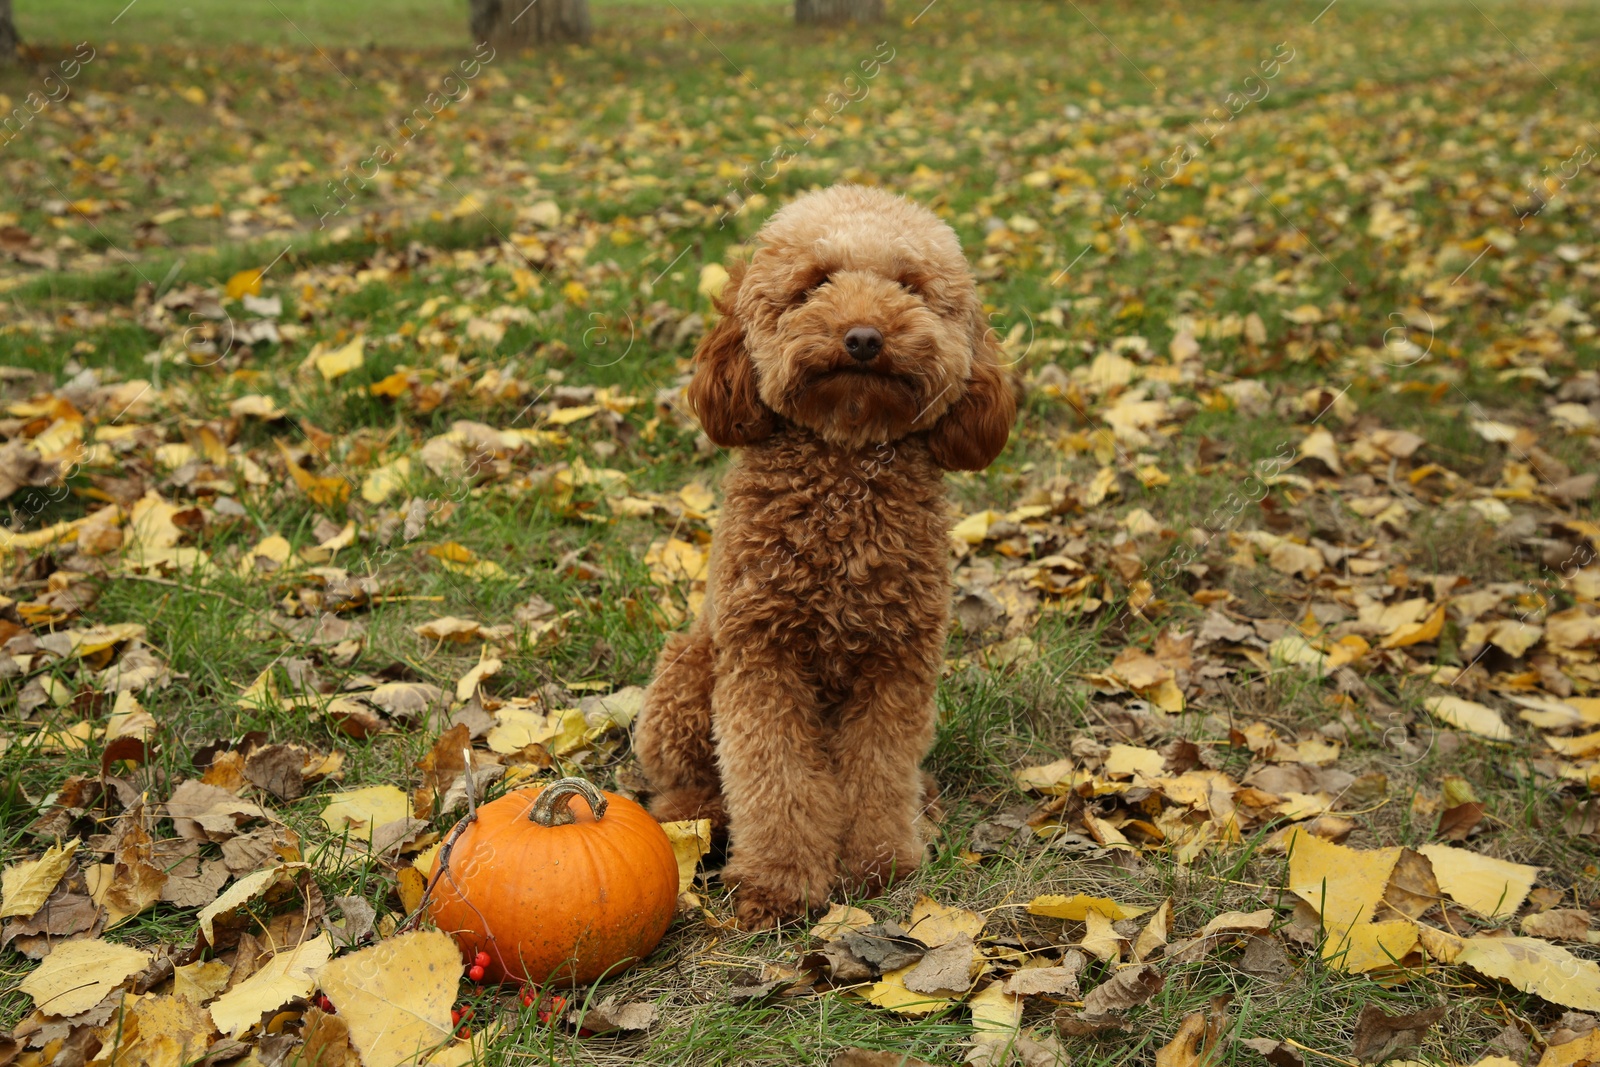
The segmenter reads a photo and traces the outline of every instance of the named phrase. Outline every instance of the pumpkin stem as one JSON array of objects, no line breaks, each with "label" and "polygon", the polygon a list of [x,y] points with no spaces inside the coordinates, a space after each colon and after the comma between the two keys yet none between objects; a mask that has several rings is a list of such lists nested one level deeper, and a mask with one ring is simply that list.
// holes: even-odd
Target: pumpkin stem
[{"label": "pumpkin stem", "polygon": [[608,803],[604,796],[592,783],[583,778],[567,777],[556,781],[544,789],[536,799],[529,813],[530,820],[543,826],[549,827],[573,823],[575,818],[566,800],[575,795],[583,796],[597,822],[604,816]]}]

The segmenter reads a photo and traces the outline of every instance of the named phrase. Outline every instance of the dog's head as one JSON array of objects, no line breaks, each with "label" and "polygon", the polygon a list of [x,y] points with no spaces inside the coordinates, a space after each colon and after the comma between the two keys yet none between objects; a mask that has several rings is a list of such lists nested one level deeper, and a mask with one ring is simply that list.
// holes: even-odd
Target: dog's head
[{"label": "dog's head", "polygon": [[725,447],[749,445],[769,436],[783,420],[809,429],[833,445],[852,449],[925,431],[934,458],[947,469],[978,470],[988,465],[1005,445],[1015,414],[1015,398],[955,233],[927,209],[877,189],[842,185],[802,196],[773,216],[758,234],[758,248],[747,268],[734,267],[718,306],[724,317],[698,347],[688,398],[709,438]]}]

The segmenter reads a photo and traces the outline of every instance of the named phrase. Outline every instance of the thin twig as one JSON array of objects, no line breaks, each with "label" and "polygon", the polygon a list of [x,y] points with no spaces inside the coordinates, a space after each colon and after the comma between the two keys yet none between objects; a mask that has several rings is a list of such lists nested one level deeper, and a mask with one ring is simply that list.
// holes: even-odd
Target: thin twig
[{"label": "thin twig", "polygon": [[1322,1057],[1350,1067],[1362,1067],[1356,1061],[1318,1050],[1297,1042],[1292,1039],[1284,1038],[1283,1043],[1314,1055]]},{"label": "thin twig", "polygon": [[475,797],[475,785],[472,774],[472,757],[470,745],[465,745],[463,749],[464,766],[463,771],[466,782],[466,794],[468,806],[468,820],[476,819],[477,807]]},{"label": "thin twig", "polygon": [[441,877],[447,870],[451,852],[459,836],[476,818],[475,812],[456,824],[442,845],[435,859],[435,871],[433,877],[426,885],[417,907],[396,929],[396,933],[403,932],[415,925],[425,911],[431,894]]},{"label": "thin twig", "polygon": [[200,593],[220,598],[247,611],[256,612],[260,610],[223,592],[203,586],[191,585],[156,576],[125,573],[108,575],[108,580],[132,580]]},{"label": "thin twig", "polygon": [[1265,890],[1284,890],[1285,887],[1250,882],[1213,875],[1200,871],[1192,870],[1188,873],[1224,883]]}]

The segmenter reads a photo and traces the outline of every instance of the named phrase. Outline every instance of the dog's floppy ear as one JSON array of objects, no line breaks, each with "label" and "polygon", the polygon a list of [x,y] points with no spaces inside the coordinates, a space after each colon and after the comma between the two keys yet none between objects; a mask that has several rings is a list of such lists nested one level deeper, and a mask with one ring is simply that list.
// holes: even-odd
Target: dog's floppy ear
[{"label": "dog's floppy ear", "polygon": [[963,394],[929,431],[928,442],[933,457],[943,469],[979,471],[988,466],[1005,447],[1016,414],[1017,400],[1010,372],[1000,366],[1000,350],[993,331],[979,312],[972,315],[973,361]]},{"label": "dog's floppy ear", "polygon": [[745,346],[742,324],[733,313],[736,294],[744,276],[743,266],[736,263],[720,298],[714,302],[723,317],[698,346],[694,358],[694,375],[687,389],[688,402],[709,438],[721,447],[746,446],[770,436],[775,429],[776,415],[760,399],[753,365]]}]

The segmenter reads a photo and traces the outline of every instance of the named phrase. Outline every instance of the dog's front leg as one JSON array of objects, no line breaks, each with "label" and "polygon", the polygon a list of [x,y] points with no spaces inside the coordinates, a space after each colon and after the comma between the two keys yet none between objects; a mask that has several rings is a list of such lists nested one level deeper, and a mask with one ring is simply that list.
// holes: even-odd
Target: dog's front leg
[{"label": "dog's front leg", "polygon": [[661,822],[709,818],[714,832],[723,832],[726,822],[714,754],[711,721],[711,702],[713,683],[713,651],[709,626],[701,617],[687,634],[669,636],[660,656],[656,674],[645,694],[643,709],[635,727],[635,747],[642,768],[656,794],[649,808]]},{"label": "dog's front leg", "polygon": [[906,661],[885,662],[863,669],[842,708],[831,745],[846,817],[838,861],[851,888],[872,897],[893,880],[907,876],[921,864],[924,846],[916,830],[916,817],[926,802],[927,788],[919,766],[933,741],[937,669],[918,665],[913,652]]},{"label": "dog's front leg", "polygon": [[731,858],[722,873],[723,881],[735,887],[736,912],[742,928],[764,929],[825,905],[837,881],[837,849],[843,822],[838,789],[823,738],[815,689],[777,650],[740,648],[738,662],[719,669],[712,700],[718,760],[729,823]]}]

